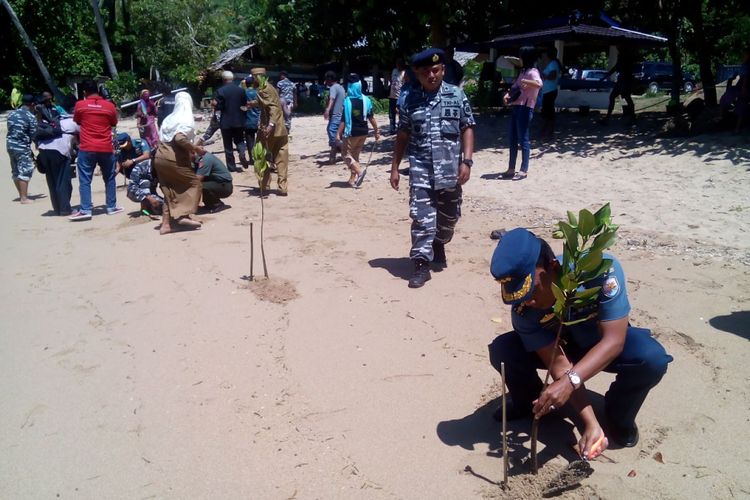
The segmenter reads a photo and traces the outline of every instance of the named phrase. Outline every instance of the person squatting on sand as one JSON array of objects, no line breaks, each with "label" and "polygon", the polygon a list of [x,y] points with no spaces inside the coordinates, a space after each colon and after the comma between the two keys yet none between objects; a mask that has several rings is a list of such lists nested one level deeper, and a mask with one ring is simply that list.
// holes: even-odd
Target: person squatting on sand
[{"label": "person squatting on sand", "polygon": [[[633,447],[638,443],[639,435],[635,419],[650,390],[659,383],[673,359],[647,329],[634,327],[629,324],[630,306],[626,289],[626,281],[620,262],[607,253],[604,258],[613,259],[609,271],[586,285],[586,289],[601,286],[598,303],[583,310],[573,309],[571,320],[596,315],[581,323],[563,327],[559,349],[553,352],[558,322],[552,310],[556,300],[552,288],[561,271],[562,256],[555,256],[549,244],[524,228],[516,228],[505,234],[498,243],[491,260],[490,273],[500,283],[503,302],[511,306],[512,331],[499,336],[488,346],[491,365],[500,372],[502,362],[506,368],[506,382],[512,402],[507,414],[510,420],[533,416],[538,418],[567,404],[580,415],[584,428],[579,444],[581,456],[592,459],[606,449],[608,442],[587,397],[584,383],[602,371],[617,374],[604,397],[608,431],[606,435],[622,447]],[[554,382],[544,389],[536,369],[549,368]]]},{"label": "person squatting on sand", "polygon": [[178,92],[175,97],[175,107],[172,113],[165,118],[160,131],[159,142],[153,162],[164,197],[163,214],[160,234],[172,233],[171,219],[175,219],[177,225],[190,229],[200,228],[201,223],[189,217],[196,213],[201,197],[201,182],[194,171],[191,156],[193,152],[201,155],[206,153],[205,148],[193,144],[195,133],[192,99],[187,92]]},{"label": "person squatting on sand", "polygon": [[410,167],[409,171],[411,234],[412,245],[410,256],[414,265],[414,272],[409,281],[409,288],[419,288],[430,279],[430,261],[439,270],[446,266],[445,244],[451,241],[459,217],[462,198],[462,187],[470,178],[474,140],[473,128],[475,124],[470,104],[462,89],[443,81],[445,55],[442,50],[430,48],[413,56],[411,63],[421,86],[409,92],[402,108],[391,167],[390,184],[397,191],[399,187],[399,166],[405,152],[408,152]]},{"label": "person squatting on sand", "polygon": [[367,122],[369,121],[373,128],[376,142],[380,137],[378,126],[374,118],[372,104],[370,98],[362,94],[359,75],[352,73],[347,79],[348,83],[347,96],[344,101],[344,109],[343,118],[337,132],[336,142],[342,142],[343,133],[343,154],[345,163],[350,170],[350,178],[348,182],[351,187],[361,187],[366,172],[362,168],[359,162],[359,158],[368,134],[368,127]]}]

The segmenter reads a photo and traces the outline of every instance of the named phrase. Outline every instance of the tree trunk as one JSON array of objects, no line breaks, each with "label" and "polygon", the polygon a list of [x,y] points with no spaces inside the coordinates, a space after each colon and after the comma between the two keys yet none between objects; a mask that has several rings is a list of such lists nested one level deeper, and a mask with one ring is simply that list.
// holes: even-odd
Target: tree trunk
[{"label": "tree trunk", "polygon": [[672,63],[672,69],[673,75],[670,93],[671,98],[674,102],[679,103],[683,80],[681,54],[678,47],[679,27],[679,23],[681,18],[677,13],[676,5],[670,5],[671,8],[664,9],[663,14],[666,19],[667,28],[666,32],[668,39],[668,48]]},{"label": "tree trunk", "polygon": [[703,88],[705,103],[708,106],[715,106],[718,104],[716,90],[713,73],[711,67],[711,59],[709,45],[705,38],[704,25],[703,21],[702,0],[691,0],[689,3],[688,18],[693,25],[701,79]]},{"label": "tree trunk", "polygon": [[12,21],[18,30],[27,47],[31,53],[47,85],[54,95],[57,102],[62,102],[65,97],[52,79],[37,50],[8,1],[9,0],[1,0],[3,5],[6,9]]},{"label": "tree trunk", "polygon": [[104,24],[99,7],[98,0],[90,0],[94,14],[106,62],[109,72],[112,78],[116,78],[118,74],[110,49]]}]

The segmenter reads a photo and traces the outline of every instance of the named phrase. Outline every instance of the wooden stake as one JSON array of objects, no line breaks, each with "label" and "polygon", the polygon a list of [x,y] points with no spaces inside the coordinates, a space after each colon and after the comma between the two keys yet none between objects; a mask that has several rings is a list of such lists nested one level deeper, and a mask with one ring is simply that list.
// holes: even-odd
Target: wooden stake
[{"label": "wooden stake", "polygon": [[502,441],[503,463],[503,487],[505,490],[508,486],[508,474],[509,464],[507,440],[507,426],[506,403],[505,365],[505,363],[501,361],[501,381],[503,389],[502,400]]},{"label": "wooden stake", "polygon": [[250,247],[251,252],[250,259],[250,276],[249,280],[253,282],[254,276],[253,277],[254,257],[254,234],[253,221],[250,224]]}]

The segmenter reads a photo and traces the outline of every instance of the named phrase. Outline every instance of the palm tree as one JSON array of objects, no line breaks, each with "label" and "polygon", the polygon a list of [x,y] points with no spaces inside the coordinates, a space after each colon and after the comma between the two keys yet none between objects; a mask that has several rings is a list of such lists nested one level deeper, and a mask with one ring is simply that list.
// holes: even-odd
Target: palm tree
[{"label": "palm tree", "polygon": [[94,14],[106,62],[109,72],[112,78],[116,78],[118,74],[108,42],[103,20],[99,7],[98,0],[90,0]]},{"label": "palm tree", "polygon": [[54,95],[58,102],[62,102],[64,96],[52,79],[37,50],[8,1],[9,0],[1,0],[11,19],[32,55],[47,85]]}]

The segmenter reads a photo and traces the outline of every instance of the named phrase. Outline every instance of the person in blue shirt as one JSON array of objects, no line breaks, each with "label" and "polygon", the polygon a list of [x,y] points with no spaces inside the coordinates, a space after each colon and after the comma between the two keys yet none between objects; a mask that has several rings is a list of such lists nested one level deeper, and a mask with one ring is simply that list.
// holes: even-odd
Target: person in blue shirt
[{"label": "person in blue shirt", "polygon": [[253,75],[248,75],[245,79],[246,88],[245,89],[246,99],[248,103],[246,114],[246,118],[244,134],[247,149],[249,153],[249,164],[253,166],[254,162],[252,152],[255,145],[260,114],[260,109],[257,104],[258,96],[257,90],[253,86]]},{"label": "person in blue shirt", "polygon": [[[632,327],[629,322],[630,306],[627,295],[625,277],[620,263],[612,256],[604,255],[613,262],[608,272],[586,284],[585,288],[601,286],[597,303],[584,310],[574,310],[571,320],[593,316],[582,323],[564,327],[559,348],[554,352],[554,342],[559,324],[552,310],[555,300],[552,287],[560,275],[562,256],[556,257],[546,242],[524,228],[517,228],[505,234],[496,247],[491,262],[491,274],[500,283],[503,302],[511,305],[512,331],[499,336],[489,345],[490,363],[499,371],[503,362],[506,368],[506,382],[512,402],[508,415],[511,420],[533,415],[536,419],[567,404],[580,415],[584,427],[579,445],[582,457],[592,459],[606,449],[609,437],[622,447],[633,447],[638,443],[639,436],[635,418],[650,390],[659,383],[673,359],[647,329]],[[584,383],[602,371],[616,373],[616,378],[605,395],[606,436],[587,398]],[[554,381],[544,389],[536,369],[548,368]]]},{"label": "person in blue shirt", "polygon": [[548,47],[541,55],[539,68],[541,73],[543,84],[539,94],[541,102],[541,113],[544,123],[540,134],[540,138],[545,139],[549,139],[553,138],[555,121],[555,101],[558,94],[559,82],[562,72],[562,68],[557,56],[557,49],[554,47]]}]

